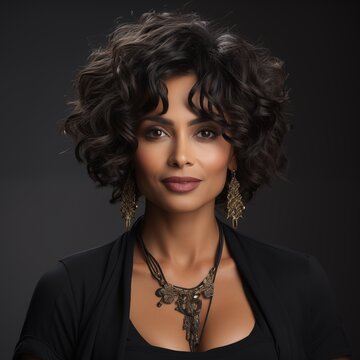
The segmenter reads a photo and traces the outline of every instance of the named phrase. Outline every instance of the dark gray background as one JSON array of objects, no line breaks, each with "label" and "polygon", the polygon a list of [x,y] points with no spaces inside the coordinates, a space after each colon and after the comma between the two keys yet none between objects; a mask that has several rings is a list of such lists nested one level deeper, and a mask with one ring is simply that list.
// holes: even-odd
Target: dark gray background
[{"label": "dark gray background", "polygon": [[[118,207],[108,204],[111,189],[97,189],[87,176],[85,167],[75,162],[70,141],[57,134],[57,123],[69,112],[66,103],[72,96],[72,80],[78,68],[83,65],[92,47],[104,44],[106,34],[112,30],[117,16],[130,21],[132,10],[135,17],[147,10],[175,9],[184,5],[183,1],[139,1],[87,2],[83,5],[79,2],[16,2],[1,8],[1,167],[1,241],[0,245],[1,319],[0,355],[2,359],[9,358],[17,341],[34,286],[39,278],[57,259],[72,253],[112,241],[124,230]],[[358,113],[359,51],[356,1],[331,2],[251,1],[222,1],[218,2],[200,1],[189,2],[185,8],[234,26],[251,40],[270,48],[273,54],[285,60],[289,78],[292,120],[295,127],[286,140],[290,165],[288,173],[289,182],[275,181],[272,186],[260,190],[247,208],[246,217],[240,222],[239,230],[255,238],[315,255],[324,267],[335,291],[346,329],[354,348],[354,359],[360,358],[360,349],[355,340],[358,334],[360,296],[358,291],[359,193],[359,118]]]}]

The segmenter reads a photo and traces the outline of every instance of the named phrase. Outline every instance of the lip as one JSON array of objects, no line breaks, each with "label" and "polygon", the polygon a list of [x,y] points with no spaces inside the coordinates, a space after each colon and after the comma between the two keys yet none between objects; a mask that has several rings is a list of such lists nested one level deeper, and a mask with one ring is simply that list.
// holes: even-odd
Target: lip
[{"label": "lip", "polygon": [[200,179],[192,177],[169,177],[164,179],[161,181],[168,183],[166,182],[176,183],[193,182],[197,182],[201,181]]},{"label": "lip", "polygon": [[200,181],[192,181],[190,182],[164,182],[164,184],[168,190],[175,192],[188,192],[196,188],[200,183]]},{"label": "lip", "polygon": [[196,178],[190,177],[170,177],[162,180],[167,189],[174,192],[186,192],[190,191],[194,189],[200,184],[201,180]]}]

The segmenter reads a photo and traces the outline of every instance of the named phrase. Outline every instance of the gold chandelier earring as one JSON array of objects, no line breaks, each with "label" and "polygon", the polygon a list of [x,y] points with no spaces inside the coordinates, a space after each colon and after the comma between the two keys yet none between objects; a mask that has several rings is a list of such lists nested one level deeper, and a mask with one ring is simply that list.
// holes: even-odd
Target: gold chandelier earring
[{"label": "gold chandelier earring", "polygon": [[138,207],[136,203],[135,182],[130,175],[126,181],[120,197],[120,207],[121,215],[125,223],[126,230],[129,230],[132,222],[135,216],[135,212]]},{"label": "gold chandelier earring", "polygon": [[238,219],[243,217],[243,213],[245,209],[245,207],[242,201],[242,197],[240,191],[239,192],[240,184],[236,177],[236,171],[231,169],[232,177],[228,187],[227,202],[227,219],[231,218],[233,229],[237,229]]}]

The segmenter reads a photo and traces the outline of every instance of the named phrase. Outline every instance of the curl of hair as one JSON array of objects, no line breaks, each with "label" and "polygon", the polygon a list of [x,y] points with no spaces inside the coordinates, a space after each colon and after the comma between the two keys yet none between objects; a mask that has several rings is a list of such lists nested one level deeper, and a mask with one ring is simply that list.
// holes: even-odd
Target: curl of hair
[{"label": "curl of hair", "polygon": [[[283,107],[288,100],[288,91],[285,85],[286,75],[282,61],[270,55],[267,49],[252,44],[238,34],[231,32],[211,21],[203,20],[197,13],[162,12],[151,11],[141,15],[136,23],[119,24],[109,36],[106,46],[93,50],[85,66],[79,71],[75,80],[75,100],[71,102],[72,110],[59,129],[73,138],[76,144],[75,155],[78,161],[86,164],[88,173],[98,186],[113,186],[110,204],[119,201],[125,183],[133,171],[133,161],[137,146],[136,130],[138,119],[154,109],[160,99],[164,106],[161,114],[166,113],[168,107],[167,92],[163,81],[172,76],[195,72],[198,79],[189,93],[188,102],[195,114],[215,120],[223,126],[225,139],[233,145],[237,163],[237,178],[240,183],[240,191],[244,201],[249,201],[260,185],[269,184],[273,177],[278,176],[284,179],[283,172],[287,167],[288,161],[282,149],[283,139],[290,127]],[[225,187],[216,199],[216,204],[225,204],[230,173],[228,172]],[[192,98],[197,90],[200,95],[200,108],[194,105]],[[209,106],[203,106],[205,97]],[[141,195],[136,189],[136,199]]]}]

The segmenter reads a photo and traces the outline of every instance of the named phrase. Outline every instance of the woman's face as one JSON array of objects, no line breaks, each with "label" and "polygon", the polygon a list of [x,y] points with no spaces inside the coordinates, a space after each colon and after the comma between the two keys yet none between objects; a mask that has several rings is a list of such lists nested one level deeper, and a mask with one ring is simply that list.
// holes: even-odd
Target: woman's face
[{"label": "woman's face", "polygon": [[[142,119],[137,131],[138,147],[135,156],[135,174],[137,187],[147,200],[167,211],[176,212],[182,212],[193,211],[207,204],[214,203],[217,195],[221,193],[226,181],[227,169],[236,169],[235,159],[232,155],[232,146],[221,136],[222,128],[213,121],[191,123],[195,116],[188,104],[187,99],[190,90],[196,80],[196,74],[190,74],[173,77],[165,82],[168,90],[168,111],[156,119],[150,119],[151,116],[155,116],[162,111],[162,104],[160,100],[156,109]],[[162,180],[171,177],[180,177],[182,183],[167,183]],[[200,181],[187,183],[181,177],[193,177]],[[193,102],[199,107],[198,93],[194,95]]]}]

